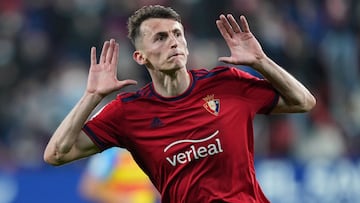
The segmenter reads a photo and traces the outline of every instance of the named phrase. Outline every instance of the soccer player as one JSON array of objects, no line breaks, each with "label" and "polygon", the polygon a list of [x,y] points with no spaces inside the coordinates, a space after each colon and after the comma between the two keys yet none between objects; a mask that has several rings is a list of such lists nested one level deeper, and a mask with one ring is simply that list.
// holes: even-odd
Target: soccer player
[{"label": "soccer player", "polygon": [[188,54],[187,42],[184,36],[184,29],[179,16],[173,9],[157,5],[142,7],[130,17],[128,22],[129,36],[135,47],[133,58],[139,65],[145,65],[153,81],[136,92],[120,94],[103,108],[98,114],[89,120],[88,118],[94,109],[105,96],[127,85],[132,85],[137,83],[130,79],[119,81],[116,76],[119,46],[113,39],[104,43],[99,61],[97,60],[95,47],[91,48],[91,62],[86,91],[80,100],[65,118],[49,141],[44,153],[45,161],[53,165],[61,165],[102,151],[115,146],[128,149],[137,163],[148,176],[161,195],[162,202],[169,203],[185,202],[189,203],[230,202],[252,202],[262,203],[269,202],[261,190],[255,176],[254,157],[253,119],[256,114],[304,112],[312,109],[316,102],[312,94],[297,80],[267,56],[250,30],[246,18],[241,15],[238,23],[231,14],[219,16],[216,25],[230,50],[232,56],[219,58],[220,61],[233,65],[248,65],[263,75],[265,79],[258,79],[231,66],[217,67],[210,69],[188,70],[186,66]]}]

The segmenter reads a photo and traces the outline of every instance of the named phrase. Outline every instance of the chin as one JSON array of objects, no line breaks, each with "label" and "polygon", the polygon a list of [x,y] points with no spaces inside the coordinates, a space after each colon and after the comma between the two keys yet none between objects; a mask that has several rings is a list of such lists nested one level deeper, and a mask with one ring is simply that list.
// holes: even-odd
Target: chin
[{"label": "chin", "polygon": [[173,73],[182,69],[186,69],[186,66],[171,66],[173,67],[169,67],[161,69],[160,70],[161,72],[168,73]]}]

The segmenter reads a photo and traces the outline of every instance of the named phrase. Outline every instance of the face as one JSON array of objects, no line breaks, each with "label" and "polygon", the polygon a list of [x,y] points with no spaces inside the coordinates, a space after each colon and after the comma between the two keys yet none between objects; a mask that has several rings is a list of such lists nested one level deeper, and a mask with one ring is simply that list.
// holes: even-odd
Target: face
[{"label": "face", "polygon": [[183,26],[178,22],[174,20],[170,19],[151,18],[146,20],[141,24],[140,29],[140,36],[137,43],[137,48],[138,50],[134,52],[134,58],[139,64],[144,65],[151,69],[162,71],[171,71],[187,67],[186,66],[187,58],[188,54],[187,43],[185,39],[184,34]]}]

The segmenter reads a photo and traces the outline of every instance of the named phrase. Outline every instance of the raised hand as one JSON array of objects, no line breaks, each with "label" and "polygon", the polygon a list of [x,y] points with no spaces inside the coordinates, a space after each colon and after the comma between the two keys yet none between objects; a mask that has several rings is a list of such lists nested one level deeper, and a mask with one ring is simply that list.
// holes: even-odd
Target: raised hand
[{"label": "raised hand", "polygon": [[219,59],[217,60],[227,63],[238,65],[247,65],[252,66],[265,56],[265,55],[259,43],[250,31],[248,23],[244,16],[240,16],[241,27],[230,13],[226,16],[221,14],[219,18],[216,22],[218,28],[221,34],[225,40],[231,52],[231,56],[227,57],[219,57]]},{"label": "raised hand", "polygon": [[114,41],[116,40],[112,39],[109,41],[105,41],[102,50],[100,57],[99,62],[97,62],[96,52],[96,48],[94,47],[91,48],[91,64],[89,72],[87,87],[87,92],[89,93],[96,94],[102,97],[104,97],[109,94],[124,87],[128,85],[133,85],[138,83],[134,80],[128,80],[130,79],[119,81],[117,78],[117,70],[119,50],[119,44]]}]

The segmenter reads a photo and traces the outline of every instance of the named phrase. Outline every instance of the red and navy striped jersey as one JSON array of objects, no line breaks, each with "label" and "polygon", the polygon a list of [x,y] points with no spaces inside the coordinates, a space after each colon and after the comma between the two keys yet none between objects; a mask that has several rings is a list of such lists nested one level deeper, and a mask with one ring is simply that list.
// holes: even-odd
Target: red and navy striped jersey
[{"label": "red and navy striped jersey", "polygon": [[211,70],[201,69],[188,71],[191,81],[189,88],[181,95],[174,97],[163,97],[157,93],[151,83],[136,92],[119,94],[116,99],[107,104],[99,113],[85,124],[83,130],[101,150],[116,146],[125,148],[129,150],[137,163],[149,177],[162,196],[162,202],[166,203],[191,202],[203,203],[216,202],[256,202],[263,203],[268,201],[261,190],[255,176],[254,157],[253,120],[256,114],[268,114],[278,102],[278,95],[269,82],[232,67],[217,67]]}]

